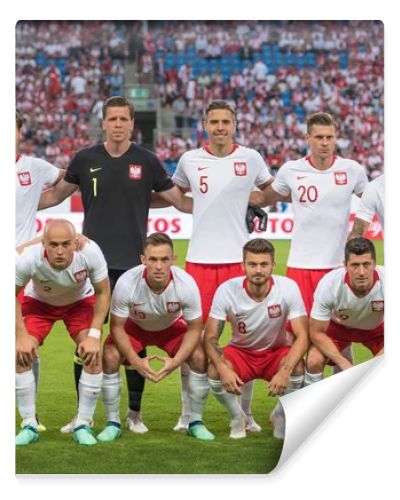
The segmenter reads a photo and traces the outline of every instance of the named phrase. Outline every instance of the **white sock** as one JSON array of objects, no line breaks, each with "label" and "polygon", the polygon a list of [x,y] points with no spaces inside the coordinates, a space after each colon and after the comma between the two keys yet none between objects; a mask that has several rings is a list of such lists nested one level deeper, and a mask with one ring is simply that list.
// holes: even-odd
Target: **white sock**
[{"label": "white sock", "polygon": [[40,373],[40,360],[39,356],[35,357],[34,357],[32,361],[32,370],[34,375],[35,383],[35,395],[37,395],[39,383]]},{"label": "white sock", "polygon": [[79,427],[81,425],[86,424],[93,419],[94,412],[96,407],[97,400],[101,392],[103,376],[103,372],[96,374],[89,374],[83,368],[79,383],[79,400],[78,413],[75,425],[75,427]]},{"label": "white sock", "polygon": [[317,382],[323,379],[323,373],[312,374],[305,371],[304,378],[304,384],[303,386],[305,387]]},{"label": "white sock", "polygon": [[190,407],[190,422],[201,421],[204,408],[208,395],[210,387],[208,382],[208,378],[206,373],[202,374],[196,373],[190,370],[189,369],[188,383],[188,387]]},{"label": "white sock", "polygon": [[33,371],[30,370],[22,373],[16,373],[15,383],[16,391],[16,397],[18,410],[22,419],[23,419],[24,425],[31,425],[36,428],[38,424],[35,416],[36,412],[35,397],[35,381]]},{"label": "white sock", "polygon": [[285,393],[288,394],[293,392],[303,387],[305,377],[303,373],[302,375],[296,376],[290,376],[290,380],[286,390]]},{"label": "white sock", "polygon": [[240,401],[241,407],[245,414],[249,416],[252,414],[251,409],[251,405],[253,393],[254,380],[248,382],[241,387],[241,394]]},{"label": "white sock", "polygon": [[243,413],[241,408],[239,404],[239,398],[235,394],[229,393],[225,390],[220,380],[214,380],[209,378],[209,383],[213,392],[215,396],[219,401],[228,411],[232,420],[241,417]]},{"label": "white sock", "polygon": [[191,412],[191,408],[189,392],[189,383],[190,367],[185,361],[180,367],[181,385],[181,397],[182,407],[181,416],[189,416]]},{"label": "white sock", "polygon": [[103,400],[107,413],[107,420],[119,423],[121,423],[119,415],[119,410],[121,390],[121,379],[119,371],[112,374],[103,374],[102,396]]},{"label": "white sock", "polygon": [[[352,351],[352,344],[349,344],[346,348],[341,351],[341,354],[349,361],[354,365],[354,359]],[[336,374],[341,372],[342,370],[336,365],[335,364],[332,368],[332,374]]]}]

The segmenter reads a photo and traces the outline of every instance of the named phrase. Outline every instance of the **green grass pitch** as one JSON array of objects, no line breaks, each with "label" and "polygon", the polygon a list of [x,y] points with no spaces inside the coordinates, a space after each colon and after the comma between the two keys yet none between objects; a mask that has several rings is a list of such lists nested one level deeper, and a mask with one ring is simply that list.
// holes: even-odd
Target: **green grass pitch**
[{"label": "green grass pitch", "polygon": [[[214,442],[202,442],[172,430],[180,413],[180,390],[178,370],[157,385],[146,381],[142,412],[149,432],[143,435],[137,435],[125,430],[121,438],[114,443],[100,444],[94,447],[77,446],[70,435],[61,434],[58,429],[74,416],[76,408],[76,399],[72,370],[73,344],[61,323],[57,323],[40,352],[41,366],[41,376],[37,407],[41,419],[47,427],[47,431],[41,434],[38,443],[16,449],[16,473],[21,474],[153,474],[157,473],[168,474],[198,473],[217,474],[251,474],[266,473],[272,470],[279,460],[283,442],[272,437],[272,429],[268,422],[268,416],[275,404],[275,399],[267,396],[265,382],[256,380],[252,407],[255,419],[262,427],[261,433],[248,433],[246,440],[229,440],[229,419],[225,410],[210,393],[204,416],[205,425],[217,436]],[[289,248],[289,241],[274,241],[277,262],[275,274],[284,274]],[[186,255],[187,241],[175,241],[175,250],[178,265],[182,266]],[[100,399],[95,416],[95,432],[99,433],[105,423],[105,413]],[[354,350],[357,364],[370,358],[370,352],[357,344]],[[122,370],[123,388],[121,403],[121,417],[126,416],[127,400],[125,377]],[[383,243],[377,242],[378,262],[383,263]],[[222,344],[228,341],[228,328],[224,329]],[[160,352],[155,348],[150,348],[148,352]]]}]

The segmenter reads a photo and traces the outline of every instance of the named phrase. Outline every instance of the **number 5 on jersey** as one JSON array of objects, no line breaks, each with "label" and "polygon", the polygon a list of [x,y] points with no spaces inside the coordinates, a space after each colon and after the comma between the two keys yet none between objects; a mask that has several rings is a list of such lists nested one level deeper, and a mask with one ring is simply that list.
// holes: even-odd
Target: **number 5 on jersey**
[{"label": "number 5 on jersey", "polygon": [[208,176],[200,176],[200,192],[204,193],[208,192],[208,185],[206,181],[207,178],[208,180]]}]

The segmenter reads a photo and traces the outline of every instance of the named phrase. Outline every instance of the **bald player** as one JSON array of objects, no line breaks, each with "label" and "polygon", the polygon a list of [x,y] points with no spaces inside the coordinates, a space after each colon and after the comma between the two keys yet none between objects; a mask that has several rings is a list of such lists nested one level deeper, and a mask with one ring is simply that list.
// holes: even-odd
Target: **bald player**
[{"label": "bald player", "polygon": [[84,445],[93,445],[97,443],[89,424],[93,417],[97,400],[101,390],[103,374],[101,360],[101,328],[110,303],[110,288],[107,267],[103,254],[96,243],[89,241],[81,252],[75,251],[76,234],[73,225],[68,221],[61,219],[53,219],[45,227],[42,243],[26,248],[16,261],[16,295],[26,286],[22,304],[16,299],[16,394],[18,410],[23,420],[23,427],[16,438],[16,445],[27,445],[38,440],[35,395],[35,383],[32,368],[32,362],[56,320],[62,320],[75,343],[84,363],[79,385],[79,402],[78,413],[73,436],[78,443]]}]

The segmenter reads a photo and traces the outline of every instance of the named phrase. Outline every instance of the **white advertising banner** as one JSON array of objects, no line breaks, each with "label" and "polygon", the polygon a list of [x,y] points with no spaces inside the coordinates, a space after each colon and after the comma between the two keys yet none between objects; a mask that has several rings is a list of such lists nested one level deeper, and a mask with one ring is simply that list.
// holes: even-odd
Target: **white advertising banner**
[{"label": "white advertising banner", "polygon": [[[165,232],[173,239],[190,239],[192,231],[192,215],[182,213],[172,208],[166,208],[164,209],[152,209],[149,214],[147,230],[148,234],[155,232]],[[286,213],[274,212],[269,214],[267,231],[261,232],[256,229],[251,235],[252,238],[259,237],[264,237],[268,239],[290,239],[293,228],[293,214],[290,212]],[[37,214],[37,226],[38,236],[42,233],[44,224],[49,220],[53,218],[64,218],[72,222],[78,232],[82,232],[83,216],[83,212],[67,212],[63,213],[47,210]],[[378,220],[374,220],[370,231],[366,236],[372,239],[382,239],[381,230]],[[351,214],[349,224],[353,219],[355,214]]]}]

